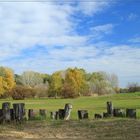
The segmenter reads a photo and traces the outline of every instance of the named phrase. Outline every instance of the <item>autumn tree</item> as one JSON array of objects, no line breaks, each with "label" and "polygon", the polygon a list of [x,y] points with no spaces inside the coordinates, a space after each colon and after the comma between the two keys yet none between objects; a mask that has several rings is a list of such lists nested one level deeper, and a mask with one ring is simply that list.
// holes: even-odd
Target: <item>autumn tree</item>
[{"label": "autumn tree", "polygon": [[15,85],[14,75],[12,70],[10,68],[4,67],[0,67],[0,96],[2,96],[7,92],[11,90]]},{"label": "autumn tree", "polygon": [[84,75],[82,70],[75,68],[73,69],[67,69],[66,73],[65,78],[63,89],[62,95],[64,95],[62,96],[66,98],[71,97],[75,97],[80,96],[82,92],[86,82],[85,81]]},{"label": "autumn tree", "polygon": [[34,87],[35,86],[43,83],[43,79],[40,73],[31,71],[25,71],[27,72],[23,72],[23,74],[21,76],[21,83],[25,86]]},{"label": "autumn tree", "polygon": [[49,96],[56,97],[61,95],[61,91],[63,86],[63,79],[61,73],[61,71],[59,71],[54,73],[53,73],[51,77],[51,80],[49,88]]}]

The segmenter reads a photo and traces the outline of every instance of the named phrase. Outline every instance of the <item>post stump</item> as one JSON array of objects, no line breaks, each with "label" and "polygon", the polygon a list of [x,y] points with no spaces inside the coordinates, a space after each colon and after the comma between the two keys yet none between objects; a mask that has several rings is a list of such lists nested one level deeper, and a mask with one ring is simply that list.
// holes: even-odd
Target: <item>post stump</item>
[{"label": "post stump", "polygon": [[58,110],[59,118],[59,119],[64,120],[65,114],[65,110],[64,109],[60,109]]},{"label": "post stump", "polygon": [[123,109],[121,109],[115,108],[113,111],[113,116],[116,117],[125,117],[125,113]]},{"label": "post stump", "polygon": [[23,103],[15,103],[13,104],[13,108],[15,115],[16,116],[14,116],[16,121],[20,122],[23,121],[25,114],[25,104]]},{"label": "post stump", "polygon": [[126,109],[126,117],[132,118],[136,118],[136,109]]},{"label": "post stump", "polygon": [[102,117],[102,115],[100,114],[95,114],[94,117],[96,119],[101,119]]},{"label": "post stump", "polygon": [[65,103],[65,108],[64,109],[65,113],[64,118],[65,120],[69,120],[70,118],[72,107],[72,105],[68,103],[66,105]]},{"label": "post stump", "polygon": [[107,113],[111,116],[113,116],[113,106],[112,102],[109,102],[108,100],[107,105]]},{"label": "post stump", "polygon": [[6,102],[2,104],[2,107],[3,119],[4,122],[9,122],[11,120],[10,111],[10,104],[11,106],[10,102]]},{"label": "post stump", "polygon": [[80,120],[83,119],[88,119],[88,111],[86,110],[78,110],[78,117]]},{"label": "post stump", "polygon": [[51,119],[56,120],[57,120],[59,116],[58,115],[58,111],[53,111],[55,112],[50,112],[50,115]]}]

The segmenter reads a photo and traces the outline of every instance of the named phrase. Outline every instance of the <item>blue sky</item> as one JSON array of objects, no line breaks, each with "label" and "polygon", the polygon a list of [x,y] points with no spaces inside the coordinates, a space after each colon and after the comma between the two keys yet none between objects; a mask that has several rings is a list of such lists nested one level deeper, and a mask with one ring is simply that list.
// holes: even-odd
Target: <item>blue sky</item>
[{"label": "blue sky", "polygon": [[120,0],[77,0],[73,1],[67,0],[60,2],[56,0],[38,1],[40,0],[25,0],[24,2],[19,0],[10,0],[6,1],[0,0],[0,65],[11,67],[17,74],[27,70],[31,70],[40,72],[51,73],[58,70],[62,70],[71,67],[78,67],[83,68],[89,72],[100,71],[104,71],[117,74],[120,82],[120,86],[124,87],[130,82],[136,82],[140,83],[140,1],[136,0],[126,0],[128,1]]}]

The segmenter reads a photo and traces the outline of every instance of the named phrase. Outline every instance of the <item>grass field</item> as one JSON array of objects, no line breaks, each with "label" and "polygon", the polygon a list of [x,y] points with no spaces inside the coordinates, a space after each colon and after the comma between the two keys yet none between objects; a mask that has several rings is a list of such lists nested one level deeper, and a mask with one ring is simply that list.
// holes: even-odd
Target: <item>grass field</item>
[{"label": "grass field", "polygon": [[[30,109],[28,108],[35,109],[46,109],[48,112],[57,110],[61,108],[64,108],[65,103],[71,103],[73,106],[71,117],[73,120],[77,119],[77,110],[80,109],[86,109],[89,111],[89,115],[90,119],[92,119],[94,115],[94,113],[101,113],[105,111],[106,111],[106,102],[108,101],[112,101],[114,106],[114,107],[123,108],[136,108],[137,110],[137,117],[140,118],[140,92],[136,93],[118,94],[105,96],[95,97],[82,97],[74,99],[49,99],[45,98],[41,99],[34,99],[18,100],[4,99],[0,100],[0,108],[3,101],[4,102],[8,101],[12,103],[19,102],[24,102],[26,106],[26,109]],[[48,116],[49,118],[49,115]]]},{"label": "grass field", "polygon": [[[20,100],[16,101],[9,99],[4,99],[0,100],[0,107],[3,101],[4,102],[8,101],[12,103],[19,102],[25,102],[26,106],[26,109],[32,108],[33,109],[45,109],[51,111],[57,110],[64,107],[65,103],[72,103],[73,107],[71,119],[70,121],[53,120],[49,120],[49,114],[47,120],[26,121],[21,124],[16,124],[14,121],[9,124],[0,124],[0,140],[11,140],[11,139],[15,140],[24,139],[22,140],[29,139],[66,139],[83,139],[106,140],[139,140],[140,138],[140,132],[139,134],[140,126],[140,93],[129,93],[127,94],[121,94],[105,96],[97,97],[82,97],[75,99],[32,99]],[[137,119],[119,118],[113,118],[97,120],[93,120],[94,113],[101,113],[106,110],[106,102],[112,100],[114,107],[125,108],[137,108]],[[87,109],[90,114],[90,120],[83,120],[81,121],[77,120],[77,109]]]}]

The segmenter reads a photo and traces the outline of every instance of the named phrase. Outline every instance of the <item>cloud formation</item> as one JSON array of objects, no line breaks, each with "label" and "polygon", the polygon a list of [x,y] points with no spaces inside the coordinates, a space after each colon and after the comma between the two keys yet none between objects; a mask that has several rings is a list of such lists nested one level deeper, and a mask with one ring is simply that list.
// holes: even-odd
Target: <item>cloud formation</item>
[{"label": "cloud formation", "polygon": [[[106,8],[110,7],[110,1],[108,0],[101,2],[96,1],[92,2],[83,2],[78,0],[75,2],[68,2],[60,3],[59,1],[35,2],[2,2],[0,5],[0,59],[0,65],[8,66],[14,69],[16,73],[20,73],[26,70],[33,70],[41,72],[46,72],[51,73],[57,70],[64,69],[68,67],[81,67],[85,68],[88,72],[95,71],[105,71],[110,72],[117,73],[119,77],[124,77],[120,79],[122,83],[126,78],[125,84],[128,79],[128,75],[132,81],[137,79],[135,77],[139,75],[138,69],[140,69],[139,60],[140,48],[132,44],[130,45],[121,44],[121,45],[112,44],[111,42],[102,40],[102,37],[109,35],[114,32],[115,24],[108,22],[110,23],[99,24],[95,26],[89,27],[90,34],[84,35],[79,35],[76,29],[79,25],[77,21],[75,16],[82,14],[81,15],[88,19],[90,17],[92,18],[100,12],[103,12]],[[99,42],[89,43],[91,38],[97,39]],[[137,67],[137,69],[133,69],[133,67]],[[133,39],[132,42],[137,41]]]}]

